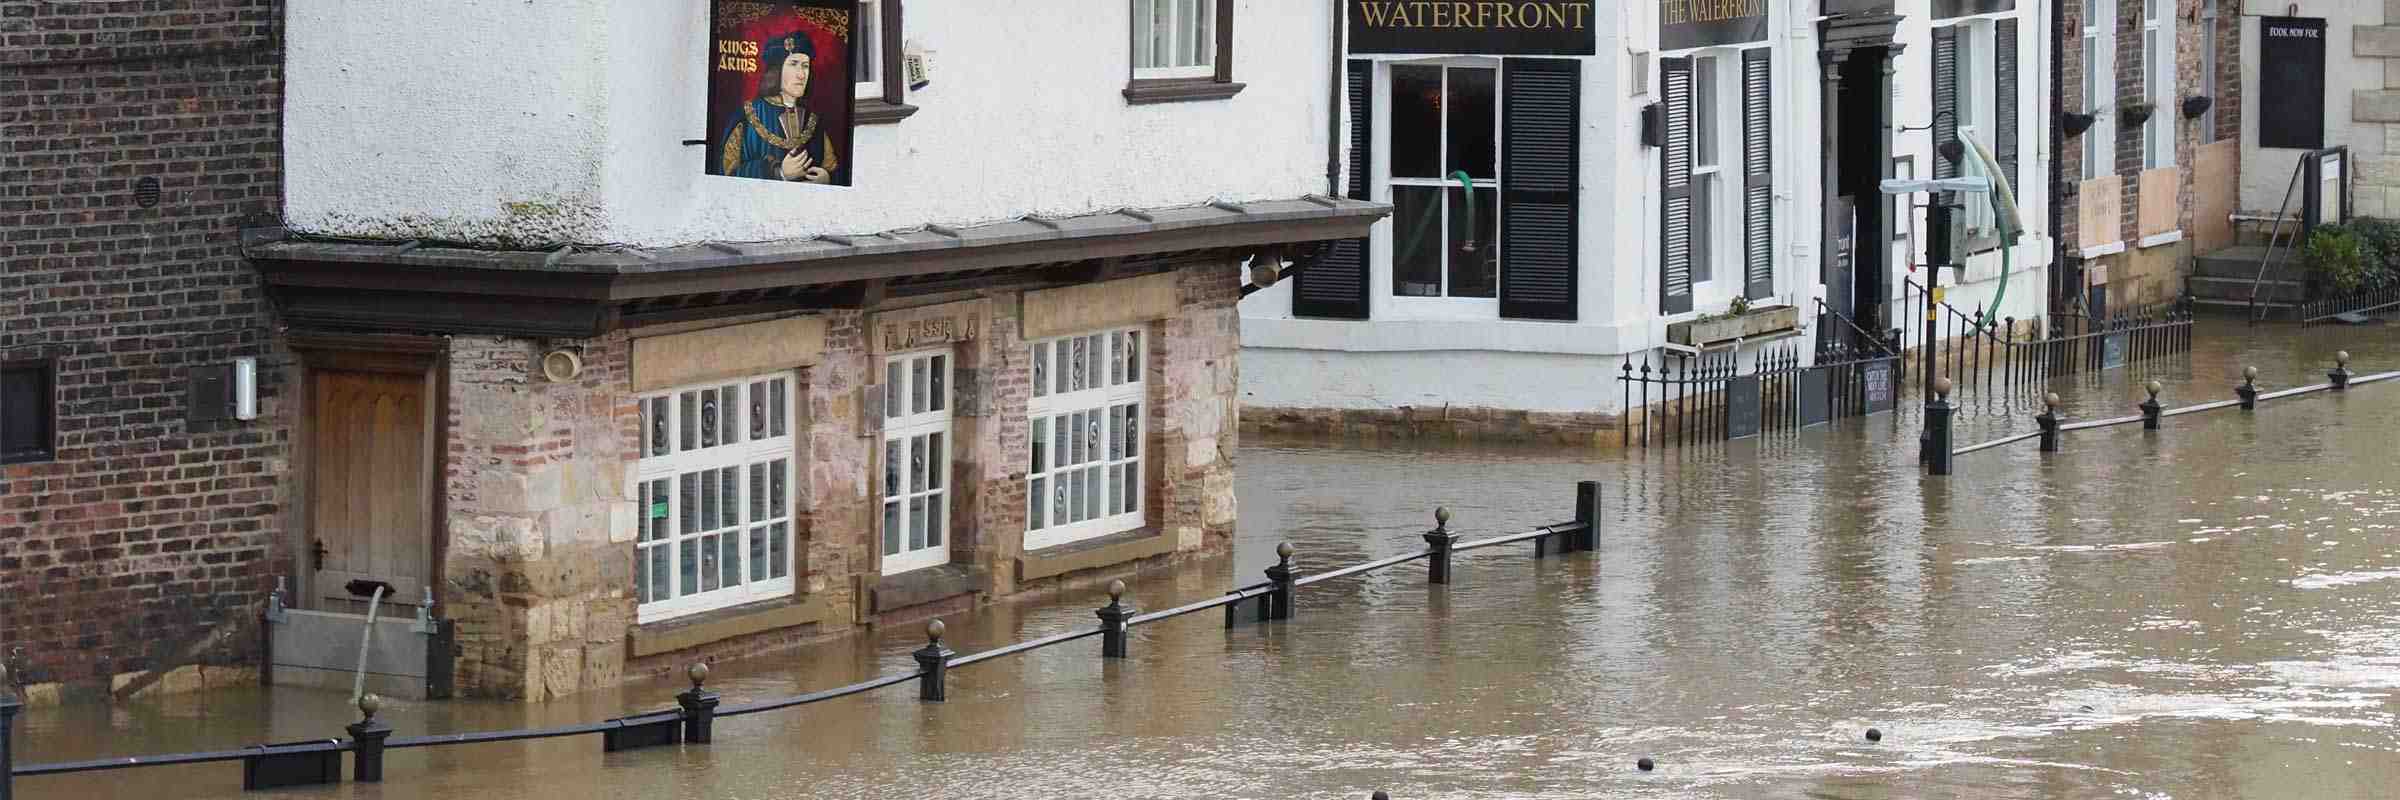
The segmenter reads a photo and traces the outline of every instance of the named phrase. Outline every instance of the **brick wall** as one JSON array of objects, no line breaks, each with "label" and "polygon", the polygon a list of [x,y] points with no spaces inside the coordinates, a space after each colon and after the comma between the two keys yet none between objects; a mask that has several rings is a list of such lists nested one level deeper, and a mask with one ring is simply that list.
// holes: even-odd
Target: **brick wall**
[{"label": "brick wall", "polygon": [[[0,360],[56,359],[57,459],[0,468],[0,651],[24,683],[106,688],[113,677],[171,665],[205,629],[245,619],[285,560],[283,505],[291,409],[270,315],[254,273],[238,255],[239,230],[279,218],[281,69],[277,42],[278,0],[100,1],[69,3],[0,1],[0,266]],[[259,356],[259,420],[187,425],[184,392],[188,368]],[[246,638],[205,658],[222,664],[251,657]],[[144,178],[158,180],[159,201],[143,208],[134,194]]]}]

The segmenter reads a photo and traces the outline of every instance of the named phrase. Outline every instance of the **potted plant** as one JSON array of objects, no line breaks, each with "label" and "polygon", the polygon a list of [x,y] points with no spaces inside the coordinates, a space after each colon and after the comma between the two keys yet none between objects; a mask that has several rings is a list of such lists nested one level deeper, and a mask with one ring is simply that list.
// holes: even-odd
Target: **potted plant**
[{"label": "potted plant", "polygon": [[2118,112],[2120,119],[2130,125],[2139,126],[2150,118],[2155,109],[2154,104],[2147,101],[2139,101],[2122,105]]}]

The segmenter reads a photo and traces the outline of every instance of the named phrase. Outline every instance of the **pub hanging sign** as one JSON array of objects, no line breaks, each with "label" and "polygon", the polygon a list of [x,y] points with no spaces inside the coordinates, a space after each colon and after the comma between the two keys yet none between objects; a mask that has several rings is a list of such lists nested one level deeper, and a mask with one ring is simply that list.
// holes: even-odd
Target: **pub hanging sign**
[{"label": "pub hanging sign", "polygon": [[1349,54],[1507,55],[1589,56],[1596,54],[1595,11],[1593,0],[1349,0],[1346,4]]},{"label": "pub hanging sign", "polygon": [[1768,37],[1768,13],[1766,0],[1658,0],[1660,11],[1660,50],[1669,51],[1765,41]]},{"label": "pub hanging sign", "polygon": [[851,186],[852,111],[856,83],[851,77],[858,0],[713,0],[708,62],[708,134],[705,170],[710,175],[839,186]]}]

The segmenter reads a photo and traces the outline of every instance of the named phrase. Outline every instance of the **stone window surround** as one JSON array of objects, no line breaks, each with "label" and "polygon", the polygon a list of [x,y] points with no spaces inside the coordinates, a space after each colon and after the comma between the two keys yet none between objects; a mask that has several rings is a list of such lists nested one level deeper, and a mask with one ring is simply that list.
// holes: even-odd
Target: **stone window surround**
[{"label": "stone window surround", "polygon": [[[653,400],[668,400],[670,439],[681,438],[680,415],[673,412],[683,394],[731,385],[748,392],[760,383],[782,381],[784,434],[692,451],[680,448],[666,456],[644,457],[637,462],[634,488],[637,493],[636,524],[639,529],[649,521],[647,488],[655,481],[665,481],[669,503],[681,503],[683,478],[723,467],[736,467],[738,525],[715,535],[735,537],[735,549],[747,557],[752,526],[773,520],[750,520],[750,469],[760,465],[783,464],[784,482],[782,517],[786,570],[783,576],[749,581],[749,569],[737,570],[745,579],[739,588],[729,587],[638,604],[636,623],[648,624],[794,594],[801,570],[798,561],[800,524],[805,510],[799,507],[799,465],[802,461],[798,444],[802,427],[799,411],[801,382],[793,371],[774,371],[697,383],[636,395],[646,415]],[[650,549],[678,547],[690,537],[676,532],[666,544],[645,546],[638,531],[634,545],[637,564],[644,564]],[[679,554],[671,549],[667,553],[671,581],[678,574]],[[650,434],[646,417],[641,439],[647,447]],[[669,520],[683,519],[680,507],[669,512]]]},{"label": "stone window surround", "polygon": [[[875,532],[877,545],[882,548],[880,570],[884,577],[950,563],[956,514],[953,469],[960,444],[954,422],[957,357],[951,346],[894,353],[880,360],[885,373],[881,443],[883,464],[878,487]],[[924,470],[923,479],[940,485],[930,489],[915,485],[914,469],[892,462],[893,445],[899,445],[903,454],[911,454],[920,440],[939,454]],[[939,539],[939,543],[911,548],[909,533],[921,512],[936,519],[926,537]],[[927,407],[916,409],[915,390],[920,385],[913,369],[920,364],[930,367],[926,380],[935,386],[926,397]],[[921,498],[938,505],[938,511],[917,512],[908,501]],[[890,483],[896,474],[911,485],[896,493]],[[894,535],[900,536],[898,554],[885,544]],[[887,528],[896,521],[904,530],[896,534]]]},{"label": "stone window surround", "polygon": [[[1028,499],[1040,494],[1031,489],[1035,481],[1056,481],[1081,471],[1099,476],[1087,491],[1098,495],[1089,507],[1106,505],[1111,499],[1101,492],[1116,469],[1129,465],[1132,478],[1120,484],[1134,493],[1130,511],[1116,512],[1063,524],[1052,520],[1040,529],[1025,529],[1021,549],[1029,553],[1135,530],[1149,524],[1147,501],[1151,494],[1149,464],[1154,459],[1147,439],[1155,433],[1155,420],[1150,416],[1156,407],[1148,374],[1161,357],[1159,336],[1150,324],[1135,324],[1025,342],[1029,357],[1041,347],[1057,348],[1095,335],[1113,350],[1131,334],[1140,363],[1131,367],[1139,372],[1127,379],[1091,375],[1100,385],[1064,393],[1070,398],[1061,401],[1056,391],[1030,397],[1026,410],[1029,449],[1033,435],[1051,428],[1033,426],[1036,419],[1052,425],[1076,413],[1098,413],[1109,423],[1091,446],[1103,451],[1073,463],[1076,469],[1059,469],[1068,454],[1045,452],[1043,472],[1026,474]],[[1131,403],[1137,427],[1131,440],[1125,443],[1131,457],[1113,456],[1106,452],[1119,424],[1112,411]],[[1108,353],[1092,352],[1094,368],[1105,369],[1112,363]],[[1032,519],[1029,508],[1025,522],[1029,527]],[[1045,491],[1056,491],[1055,483],[1045,487]],[[1048,375],[1054,381],[1068,377]]]}]

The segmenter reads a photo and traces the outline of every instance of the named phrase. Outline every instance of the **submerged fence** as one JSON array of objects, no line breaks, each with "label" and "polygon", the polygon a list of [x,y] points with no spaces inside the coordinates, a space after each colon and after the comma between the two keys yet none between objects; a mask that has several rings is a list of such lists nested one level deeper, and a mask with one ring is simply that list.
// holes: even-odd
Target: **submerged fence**
[{"label": "submerged fence", "polygon": [[2137,406],[2139,414],[2067,424],[2058,410],[2059,396],[2052,392],[2044,396],[2045,411],[2036,418],[2037,430],[1952,449],[1953,420],[1957,408],[1948,400],[1954,386],[1947,376],[1936,380],[1933,394],[1925,409],[1927,422],[1920,459],[1929,474],[1943,477],[1953,473],[1955,457],[2038,438],[2041,452],[2060,452],[2064,433],[2140,423],[2146,431],[2159,431],[2165,418],[2230,408],[2253,412],[2261,402],[2297,397],[2322,392],[2345,392],[2351,387],[2400,378],[2400,370],[2355,377],[2347,368],[2348,352],[2337,352],[2335,367],[2327,372],[2328,382],[2262,393],[2256,383],[2257,367],[2244,368],[2244,383],[2234,388],[2235,398],[2170,409],[2158,403],[2162,385],[2154,379],[2145,386],[2148,398]]},{"label": "submerged fence", "polygon": [[1848,342],[1837,342],[1818,348],[1814,359],[1804,364],[1798,344],[1770,346],[1750,354],[1746,371],[1738,350],[1724,350],[1676,355],[1672,361],[1662,358],[1655,370],[1647,357],[1637,366],[1628,356],[1618,375],[1628,412],[1621,417],[1621,443],[1628,446],[1682,445],[1733,440],[1765,434],[1784,434],[1842,419],[1893,409],[1896,403],[1897,355],[1877,346],[1854,349]]},{"label": "submerged fence", "polygon": [[599,735],[603,752],[667,745],[712,743],[716,719],[771,712],[827,701],[914,682],[921,702],[946,701],[946,674],[950,670],[1092,637],[1101,638],[1101,659],[1127,658],[1132,627],[1222,608],[1227,629],[1243,624],[1245,603],[1256,621],[1294,619],[1299,591],[1310,585],[1425,560],[1428,584],[1451,584],[1455,554],[1531,541],[1535,558],[1598,550],[1601,506],[1598,482],[1577,483],[1573,520],[1469,542],[1450,529],[1448,509],[1435,510],[1435,527],[1421,535],[1424,549],[1311,574],[1300,574],[1289,542],[1277,546],[1278,563],[1265,570],[1266,581],[1232,589],[1223,595],[1158,611],[1142,612],[1125,602],[1123,581],[1111,582],[1108,605],[1096,610],[1098,626],[1055,634],[963,656],[942,645],[946,625],[937,618],[926,625],[928,644],[912,653],[918,669],[791,697],[727,706],[705,685],[710,668],[698,662],[687,670],[691,688],[677,696],[677,708],[572,726],[396,737],[391,726],[376,718],[381,700],[370,693],[359,700],[361,720],[344,728],[345,736],[217,751],[134,756],[14,766],[10,748],[14,719],[22,705],[10,691],[5,667],[0,667],[0,800],[14,800],[14,782],[21,778],[163,766],[241,762],[244,790],[342,782],[344,753],[350,756],[352,780],[364,783],[382,782],[387,750]]},{"label": "submerged fence", "polygon": [[2342,317],[2353,315],[2366,315],[2400,306],[2400,285],[2346,296],[2314,300],[2300,304],[2296,310],[2296,314],[2304,326],[2312,326],[2336,321]]},{"label": "submerged fence", "polygon": [[1911,382],[1927,398],[1937,375],[1950,377],[1957,398],[1994,403],[2036,395],[2059,377],[2100,372],[2190,350],[2193,319],[2190,309],[2179,302],[2138,306],[2100,317],[2077,314],[2053,314],[2037,334],[2022,332],[2015,317],[1988,318],[1980,305],[1972,312],[1961,310],[1913,281],[1903,281],[1904,307],[1924,307],[1924,324],[1904,326],[1903,338],[1914,345]]}]

